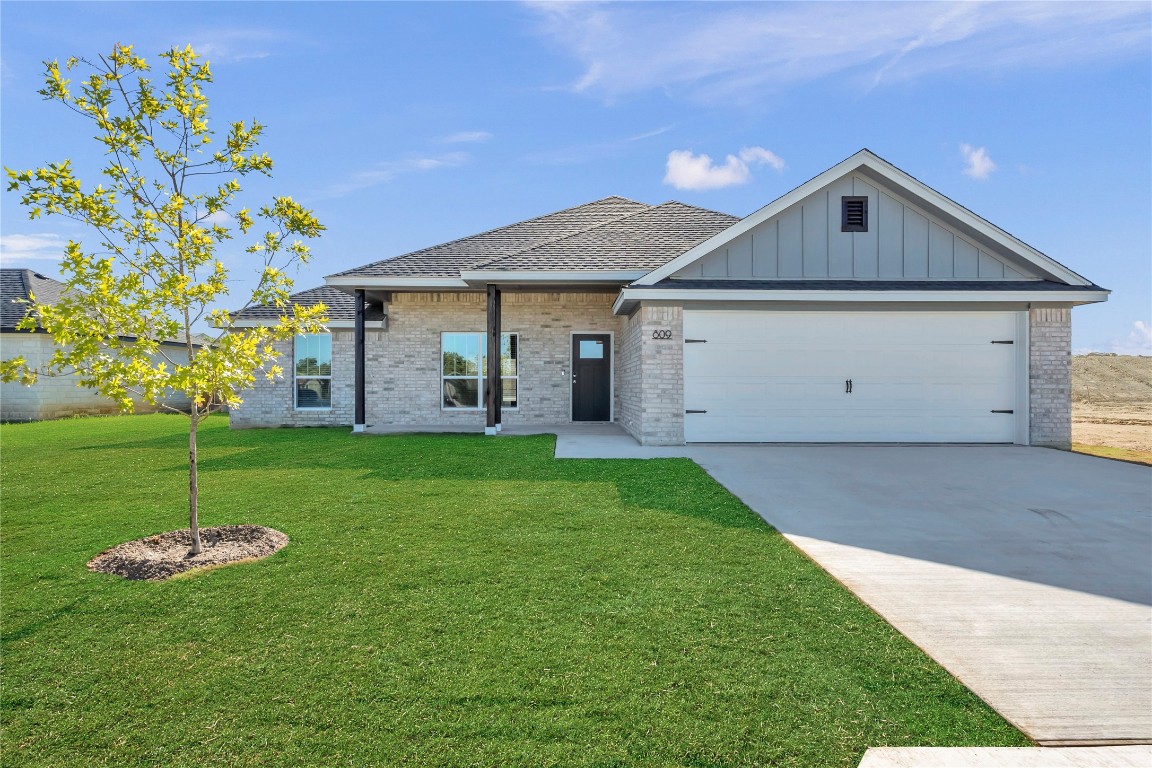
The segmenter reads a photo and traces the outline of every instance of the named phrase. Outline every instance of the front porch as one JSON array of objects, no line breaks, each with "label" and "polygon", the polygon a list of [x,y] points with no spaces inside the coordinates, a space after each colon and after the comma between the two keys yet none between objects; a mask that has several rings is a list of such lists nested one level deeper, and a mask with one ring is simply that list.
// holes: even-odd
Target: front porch
[{"label": "front porch", "polygon": [[[503,436],[519,436],[545,434],[553,434],[557,436],[555,458],[592,458],[637,459],[688,457],[690,448],[686,446],[643,446],[616,422],[569,423],[530,425],[522,424],[504,425],[498,435]],[[485,434],[484,425],[451,425],[439,424],[407,425],[389,424],[365,427],[364,434],[385,435],[427,433]]]}]

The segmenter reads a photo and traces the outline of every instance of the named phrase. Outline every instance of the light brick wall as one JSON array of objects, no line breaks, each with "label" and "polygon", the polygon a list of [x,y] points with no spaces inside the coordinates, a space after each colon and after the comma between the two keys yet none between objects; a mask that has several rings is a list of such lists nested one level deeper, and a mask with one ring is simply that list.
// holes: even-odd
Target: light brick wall
[{"label": "light brick wall", "polygon": [[1030,441],[1032,445],[1070,450],[1071,444],[1071,308],[1038,308],[1029,310],[1030,342],[1029,353]]},{"label": "light brick wall", "polygon": [[[640,306],[627,320],[620,353],[625,396],[622,402],[620,425],[643,445],[680,445],[684,443],[683,358],[683,309],[678,306]],[[655,336],[664,331],[670,332],[670,338],[658,340]]]},{"label": "light brick wall", "polygon": [[[47,420],[81,415],[114,414],[121,412],[116,404],[95,390],[78,385],[78,376],[70,374],[55,376],[41,376],[33,386],[27,386],[17,383],[0,383],[0,421],[24,421]],[[52,357],[55,347],[52,337],[44,333],[15,332],[3,334],[0,344],[0,357],[7,359],[23,356],[29,365],[36,367],[44,364]],[[189,405],[188,398],[181,396],[165,397],[162,402],[175,408],[186,410]],[[187,362],[185,350],[169,347],[164,350],[169,358],[177,362]],[[136,398],[134,402],[136,413],[150,413],[161,409]]]},{"label": "light brick wall", "polygon": [[[242,394],[244,402],[231,410],[231,427],[237,428],[280,426],[352,426],[354,414],[354,335],[352,330],[332,330],[332,408],[295,410],[294,343],[291,339],[273,344],[280,356],[278,363],[285,371],[284,376],[269,382],[262,373],[258,373],[256,386]],[[381,338],[385,335],[379,331],[366,331],[366,370],[382,352]]]},{"label": "light brick wall", "polygon": [[642,334],[643,330],[643,312],[639,309],[625,319],[622,324],[622,332],[617,341],[617,363],[620,382],[619,393],[619,409],[616,420],[630,435],[642,442],[642,387],[643,379],[641,367]]},{"label": "light brick wall", "polygon": [[[388,307],[388,331],[366,333],[366,418],[368,425],[485,425],[484,410],[441,409],[440,336],[441,332],[486,332],[486,299],[482,293],[397,293]],[[503,292],[502,297],[502,332],[519,334],[519,409],[504,409],[503,424],[553,424],[570,422],[571,390],[571,335],[575,332],[613,333],[616,357],[624,321],[611,313],[613,294]],[[232,412],[233,427],[267,426],[352,425],[354,403],[354,354],[351,331],[335,331],[333,341],[333,407],[330,412],[294,411],[292,377],[270,383],[262,379],[244,396],[245,404]],[[619,359],[614,359],[614,412],[619,413],[621,392]],[[291,342],[280,348],[285,355],[281,363],[288,372],[291,367]]]},{"label": "light brick wall", "polygon": [[[684,441],[683,314],[681,306],[643,306],[637,312],[641,315],[640,344],[640,365],[642,373],[641,400],[641,426],[640,442],[645,445],[682,445]],[[653,331],[671,331],[671,339],[654,339]]]}]

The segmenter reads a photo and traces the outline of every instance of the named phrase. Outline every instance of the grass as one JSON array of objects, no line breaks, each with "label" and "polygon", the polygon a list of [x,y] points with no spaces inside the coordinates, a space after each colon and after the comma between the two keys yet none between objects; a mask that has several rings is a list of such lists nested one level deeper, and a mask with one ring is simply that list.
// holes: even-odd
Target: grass
[{"label": "grass", "polygon": [[110,545],[180,527],[185,521],[186,423],[178,417],[142,415],[2,427],[2,759],[5,765],[70,766],[422,766],[855,766],[869,745],[1026,745],[1024,737],[688,461],[555,461],[552,437],[354,436],[344,429],[230,431],[220,417],[207,423],[201,438],[202,525],[258,523],[286,532],[292,543],[272,558],[157,584],[87,572],[85,561]]},{"label": "grass", "polygon": [[1152,452],[1126,448],[1093,445],[1081,443],[1072,443],[1072,450],[1079,453],[1145,465],[1152,466]]}]

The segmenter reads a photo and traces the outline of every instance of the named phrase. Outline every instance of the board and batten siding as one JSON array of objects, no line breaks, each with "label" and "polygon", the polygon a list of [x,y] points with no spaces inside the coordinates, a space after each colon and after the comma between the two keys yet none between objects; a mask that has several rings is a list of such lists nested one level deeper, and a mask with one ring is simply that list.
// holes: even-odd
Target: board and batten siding
[{"label": "board and batten siding", "polygon": [[[848,175],[827,186],[674,274],[674,278],[788,279],[835,278],[997,280],[1019,280],[1037,277],[974,244],[934,217],[860,176]],[[868,232],[841,232],[841,196],[868,196]]]}]

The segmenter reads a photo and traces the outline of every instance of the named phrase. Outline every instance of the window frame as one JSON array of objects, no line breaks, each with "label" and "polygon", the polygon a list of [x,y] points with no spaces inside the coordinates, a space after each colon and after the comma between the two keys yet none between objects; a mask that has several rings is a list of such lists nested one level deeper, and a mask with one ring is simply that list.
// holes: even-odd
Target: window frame
[{"label": "window frame", "polygon": [[[486,360],[487,356],[487,333],[475,331],[441,331],[440,336],[441,343],[439,354],[439,391],[440,411],[445,412],[479,412],[485,410],[485,389],[487,382]],[[479,337],[479,350],[477,360],[477,373],[475,376],[444,374],[445,340],[446,336],[470,336]],[[477,406],[451,406],[445,404],[444,383],[448,380],[469,380],[477,382]],[[505,375],[501,366],[501,383],[511,380],[515,382],[516,396],[516,406],[501,405],[501,411],[518,411],[520,407],[520,332],[501,332],[501,348],[505,339],[509,340],[510,350],[515,354],[510,358],[516,362],[514,375]],[[515,336],[515,342],[511,341]]]},{"label": "window frame", "polygon": [[[293,337],[293,405],[295,411],[331,411],[333,407],[332,402],[332,352],[333,346],[332,333],[316,333],[314,334],[298,334]],[[299,374],[299,340],[310,337],[323,337],[328,339],[328,374],[303,375]],[[299,383],[301,379],[308,380],[328,380],[329,403],[325,406],[299,406],[299,396],[300,388]],[[317,361],[318,368],[322,365],[318,356]]]}]

